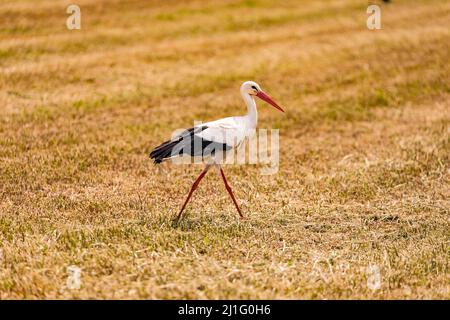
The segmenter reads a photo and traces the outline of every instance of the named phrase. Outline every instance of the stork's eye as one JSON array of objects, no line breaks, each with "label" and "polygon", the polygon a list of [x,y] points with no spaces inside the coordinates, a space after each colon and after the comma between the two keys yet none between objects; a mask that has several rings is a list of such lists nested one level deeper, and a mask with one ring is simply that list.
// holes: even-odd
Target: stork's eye
[{"label": "stork's eye", "polygon": [[252,89],[257,90],[256,86],[251,86]]}]

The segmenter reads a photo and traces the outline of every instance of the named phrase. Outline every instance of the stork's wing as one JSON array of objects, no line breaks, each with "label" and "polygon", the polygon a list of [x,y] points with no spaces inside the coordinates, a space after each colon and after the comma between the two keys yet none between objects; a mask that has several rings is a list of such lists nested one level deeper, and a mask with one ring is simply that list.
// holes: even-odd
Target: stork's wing
[{"label": "stork's wing", "polygon": [[182,132],[171,140],[165,142],[156,148],[151,152],[150,157],[154,159],[155,163],[159,163],[166,159],[182,155],[199,156],[208,156],[220,151],[221,152],[230,150],[234,147],[238,146],[245,138],[245,132],[237,117],[230,117],[202,124],[186,130]]}]

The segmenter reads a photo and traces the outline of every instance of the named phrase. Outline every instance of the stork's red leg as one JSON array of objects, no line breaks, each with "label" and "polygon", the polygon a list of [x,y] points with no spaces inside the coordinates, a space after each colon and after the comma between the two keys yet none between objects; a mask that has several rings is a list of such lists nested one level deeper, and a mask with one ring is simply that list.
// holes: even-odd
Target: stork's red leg
[{"label": "stork's red leg", "polygon": [[202,179],[206,174],[211,166],[211,165],[208,164],[198,177],[193,184],[187,197],[177,217],[174,221],[177,223],[181,217],[182,214],[194,191],[196,190],[199,184]]},{"label": "stork's red leg", "polygon": [[231,188],[229,185],[227,180],[224,174],[224,172],[222,168],[220,167],[221,176],[222,176],[225,186],[232,199],[239,214],[241,219],[245,218],[244,217],[238,204],[235,198]]}]

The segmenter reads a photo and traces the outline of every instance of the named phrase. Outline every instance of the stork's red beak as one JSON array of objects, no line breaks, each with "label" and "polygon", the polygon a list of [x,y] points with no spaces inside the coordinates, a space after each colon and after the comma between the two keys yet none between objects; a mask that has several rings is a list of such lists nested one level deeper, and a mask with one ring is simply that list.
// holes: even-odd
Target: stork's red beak
[{"label": "stork's red beak", "polygon": [[264,101],[268,103],[274,107],[282,112],[285,112],[271,97],[262,91],[260,91],[255,95]]}]

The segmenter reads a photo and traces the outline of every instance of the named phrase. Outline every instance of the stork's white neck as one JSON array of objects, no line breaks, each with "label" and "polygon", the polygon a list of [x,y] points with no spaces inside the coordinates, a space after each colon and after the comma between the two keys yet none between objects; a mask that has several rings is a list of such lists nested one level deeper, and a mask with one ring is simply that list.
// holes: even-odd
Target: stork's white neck
[{"label": "stork's white neck", "polygon": [[242,96],[247,106],[248,112],[246,116],[247,120],[248,129],[255,129],[257,125],[258,116],[257,111],[256,103],[254,99],[250,94],[246,93],[241,93]]}]

